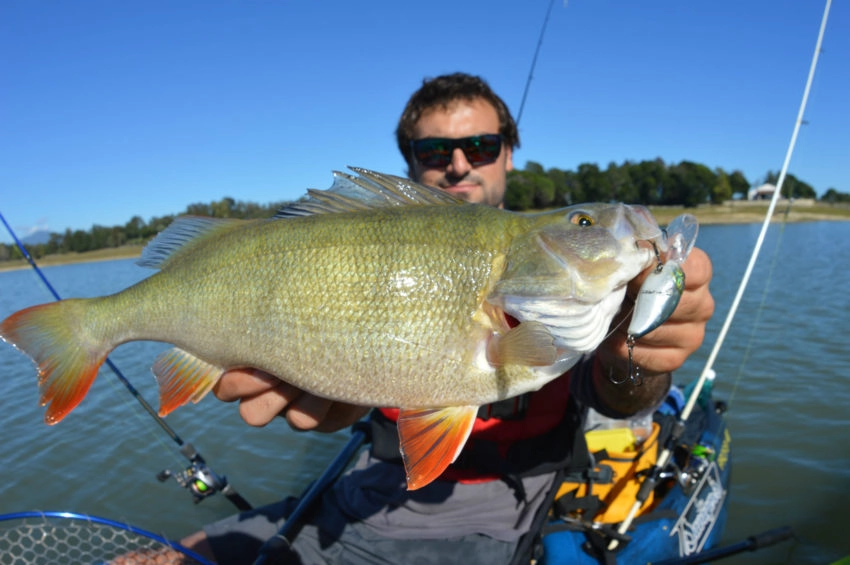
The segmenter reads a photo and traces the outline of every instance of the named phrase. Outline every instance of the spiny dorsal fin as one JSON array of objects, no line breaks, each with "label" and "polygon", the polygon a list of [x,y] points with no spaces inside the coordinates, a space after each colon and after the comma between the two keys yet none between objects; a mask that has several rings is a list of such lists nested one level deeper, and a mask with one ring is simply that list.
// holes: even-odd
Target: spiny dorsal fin
[{"label": "spiny dorsal fin", "polygon": [[278,211],[275,218],[284,218],[322,214],[349,212],[383,207],[421,205],[460,205],[462,201],[441,190],[423,185],[401,177],[374,172],[366,169],[351,167],[359,176],[334,171],[334,184],[327,190],[310,189],[307,196],[299,201],[285,206]]},{"label": "spiny dorsal fin", "polygon": [[243,224],[245,220],[216,218],[196,216],[184,216],[176,219],[164,230],[157,235],[143,250],[137,264],[143,267],[161,269],[176,255],[204,240],[213,234],[217,234]]}]

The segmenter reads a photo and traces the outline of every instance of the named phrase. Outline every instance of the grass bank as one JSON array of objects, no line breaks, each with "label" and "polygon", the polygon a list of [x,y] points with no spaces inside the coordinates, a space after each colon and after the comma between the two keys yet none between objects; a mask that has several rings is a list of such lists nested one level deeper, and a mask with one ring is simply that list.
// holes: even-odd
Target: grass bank
[{"label": "grass bank", "polygon": [[[80,253],[71,253],[48,255],[35,260],[40,267],[86,262],[103,261],[130,258],[135,258],[139,256],[143,248],[140,244],[133,246],[125,246],[117,248],[109,248]],[[0,271],[30,268],[29,263],[24,259],[13,260],[0,262]]]},{"label": "grass bank", "polygon": [[[680,206],[666,207],[649,207],[659,223],[663,225],[682,213],[690,213],[695,215],[701,225],[721,224],[762,223],[764,219],[769,203],[765,201],[761,202],[735,201],[719,205],[703,205],[696,208],[685,208]],[[787,201],[778,202],[772,218],[772,222],[835,221],[843,221],[850,220],[850,205],[832,205],[819,203],[811,200],[796,202],[789,208]]]}]

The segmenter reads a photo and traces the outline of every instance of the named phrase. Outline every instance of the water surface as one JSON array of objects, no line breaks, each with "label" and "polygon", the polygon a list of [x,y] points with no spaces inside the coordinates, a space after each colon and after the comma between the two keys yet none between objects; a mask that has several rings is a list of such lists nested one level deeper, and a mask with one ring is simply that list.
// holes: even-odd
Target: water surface
[{"label": "water surface", "polygon": [[[850,222],[817,222],[772,227],[739,312],[715,365],[717,394],[730,402],[728,417],[733,439],[733,483],[725,542],[732,543],[773,527],[792,525],[799,540],[728,562],[826,564],[850,553],[850,540],[839,518],[850,504],[850,447],[847,442],[850,395],[850,353],[846,344],[850,299],[846,283],[850,262]],[[4,385],[0,413],[2,480],[0,484],[0,513],[28,510],[62,510],[93,514],[123,521],[176,538],[235,510],[224,497],[216,496],[196,505],[172,480],[160,484],[154,476],[162,469],[178,469],[186,464],[173,442],[106,368],[82,404],[56,427],[43,425],[32,363],[8,346],[0,346],[0,376]],[[224,405],[211,397],[196,405],[184,406],[166,419],[182,439],[195,445],[217,473],[225,474],[237,490],[256,506],[302,490],[324,467],[347,438],[347,431],[331,435],[292,432],[281,419],[260,430],[242,424],[235,405]],[[698,376],[719,331],[758,234],[758,225],[703,226],[697,243],[712,255],[715,271],[712,289],[718,305],[704,347],[677,373],[677,382],[685,383]],[[117,291],[151,274],[128,260],[44,268],[44,273],[63,297],[94,296]],[[142,395],[156,408],[157,395],[149,367],[164,344],[133,343],[119,347],[111,358]],[[52,299],[31,270],[0,272],[0,318],[29,305]]]}]

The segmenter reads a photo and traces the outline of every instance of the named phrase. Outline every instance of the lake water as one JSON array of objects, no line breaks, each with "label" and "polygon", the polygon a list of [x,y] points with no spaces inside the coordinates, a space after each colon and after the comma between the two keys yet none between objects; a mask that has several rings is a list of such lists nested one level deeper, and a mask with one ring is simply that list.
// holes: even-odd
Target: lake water
[{"label": "lake water", "polygon": [[[850,398],[850,348],[847,344],[850,293],[846,282],[850,273],[850,222],[822,222],[772,226],[749,288],[716,364],[716,395],[728,400],[734,463],[729,518],[723,543],[733,543],[765,530],[790,524],[798,538],[774,548],[727,561],[731,563],[829,563],[850,553],[850,539],[843,525],[850,498],[850,446],[848,430]],[[197,504],[172,480],[161,484],[154,476],[163,469],[180,470],[186,463],[174,444],[107,368],[103,370],[83,403],[57,427],[43,425],[32,363],[4,344],[0,348],[0,376],[4,385],[0,405],[0,513],[28,510],[61,510],[92,514],[122,521],[175,538],[196,530],[203,524],[234,512],[233,506],[220,495]],[[325,466],[348,437],[347,431],[332,435],[292,432],[281,419],[264,429],[248,428],[238,417],[236,406],[222,404],[211,397],[198,404],[181,408],[167,418],[169,423],[184,440],[193,444],[217,473],[226,475],[234,487],[255,506],[301,491]],[[684,384],[699,375],[735,294],[760,225],[703,226],[697,242],[714,260],[715,274],[712,288],[718,306],[704,346],[677,374],[676,381]],[[129,260],[44,268],[44,273],[63,297],[95,296],[115,292],[151,274]],[[163,344],[133,343],[118,348],[110,358],[154,407],[158,401],[149,366]],[[52,299],[33,271],[0,272],[0,320],[20,308]]]}]

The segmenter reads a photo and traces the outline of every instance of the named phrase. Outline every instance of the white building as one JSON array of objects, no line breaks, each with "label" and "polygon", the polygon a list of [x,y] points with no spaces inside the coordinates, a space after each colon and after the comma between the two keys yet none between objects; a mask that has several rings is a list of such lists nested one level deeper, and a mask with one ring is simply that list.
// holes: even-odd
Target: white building
[{"label": "white building", "polygon": [[776,190],[776,186],[770,183],[766,183],[758,187],[750,189],[748,193],[748,200],[770,200]]}]

